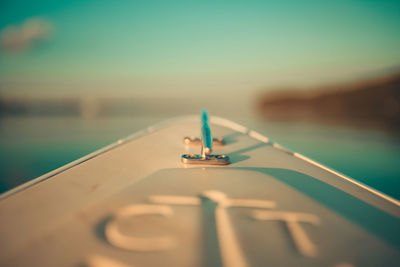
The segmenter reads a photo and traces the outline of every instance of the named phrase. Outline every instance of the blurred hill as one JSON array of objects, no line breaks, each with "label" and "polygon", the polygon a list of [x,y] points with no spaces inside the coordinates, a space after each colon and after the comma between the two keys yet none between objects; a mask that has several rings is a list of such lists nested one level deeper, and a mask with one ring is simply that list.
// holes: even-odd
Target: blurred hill
[{"label": "blurred hill", "polygon": [[298,121],[309,121],[333,124],[343,124],[358,127],[371,127],[394,131],[400,131],[400,73],[397,73],[376,79],[369,80],[336,86],[324,87],[306,91],[301,91],[292,89],[282,90],[272,93],[261,95],[258,99],[257,107],[260,114],[266,119]]}]

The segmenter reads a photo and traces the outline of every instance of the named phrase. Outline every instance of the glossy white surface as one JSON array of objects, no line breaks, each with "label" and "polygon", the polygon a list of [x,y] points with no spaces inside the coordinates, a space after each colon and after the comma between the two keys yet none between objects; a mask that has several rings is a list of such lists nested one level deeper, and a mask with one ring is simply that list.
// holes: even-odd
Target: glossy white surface
[{"label": "glossy white surface", "polygon": [[[148,266],[229,266],[292,266],[334,266],[340,264],[349,264],[353,266],[391,266],[400,260],[399,243],[400,208],[397,201],[302,156],[272,144],[262,135],[220,118],[211,118],[213,136],[223,136],[228,144],[223,147],[215,147],[215,152],[230,155],[232,165],[215,167],[182,165],[179,157],[184,153],[198,153],[198,147],[185,147],[182,142],[183,136],[200,136],[200,120],[194,116],[165,123],[117,143],[4,195],[0,203],[1,220],[0,225],[0,262],[5,265],[22,266],[77,266],[81,265],[100,266],[101,259],[121,265]],[[204,193],[211,190],[222,192],[232,203],[228,205],[204,200]],[[134,244],[146,244],[150,249],[164,241],[157,251],[145,252],[132,248],[132,239]],[[183,201],[190,200],[187,206],[164,202],[168,197]],[[233,207],[245,203],[250,207]],[[264,203],[275,203],[266,208]],[[111,229],[111,239],[106,229]]]}]

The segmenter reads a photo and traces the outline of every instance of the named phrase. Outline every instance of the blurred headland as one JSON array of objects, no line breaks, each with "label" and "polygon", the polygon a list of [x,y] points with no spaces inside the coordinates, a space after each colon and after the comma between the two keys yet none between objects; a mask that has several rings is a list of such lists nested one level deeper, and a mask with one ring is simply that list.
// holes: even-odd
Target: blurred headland
[{"label": "blurred headland", "polygon": [[308,121],[320,123],[348,126],[362,128],[366,127],[398,132],[400,129],[400,72],[384,76],[377,78],[367,79],[335,86],[320,87],[310,90],[283,89],[271,93],[267,93],[259,96],[257,106],[259,112],[264,119],[284,121]]}]

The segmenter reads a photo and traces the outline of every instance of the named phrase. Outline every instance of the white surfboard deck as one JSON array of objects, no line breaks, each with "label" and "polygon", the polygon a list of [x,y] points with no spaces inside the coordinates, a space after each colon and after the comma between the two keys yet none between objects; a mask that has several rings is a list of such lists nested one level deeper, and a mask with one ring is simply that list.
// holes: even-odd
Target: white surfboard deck
[{"label": "white surfboard deck", "polygon": [[[400,260],[400,202],[299,154],[287,150],[260,134],[225,119],[211,117],[212,136],[224,137],[227,145],[214,148],[214,153],[230,155],[231,164],[226,166],[202,166],[181,164],[180,156],[185,153],[200,153],[200,147],[188,147],[183,144],[183,136],[200,136],[200,120],[196,115],[167,121],[133,135],[1,195],[0,206],[0,265],[9,266],[223,266],[228,267],[257,266],[395,266]],[[218,204],[207,198],[222,195]]]}]

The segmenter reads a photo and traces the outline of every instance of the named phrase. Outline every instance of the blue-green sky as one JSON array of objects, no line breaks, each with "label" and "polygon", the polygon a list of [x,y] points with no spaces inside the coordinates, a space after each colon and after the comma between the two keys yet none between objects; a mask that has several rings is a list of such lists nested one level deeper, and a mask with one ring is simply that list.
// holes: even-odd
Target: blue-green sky
[{"label": "blue-green sky", "polygon": [[29,18],[39,17],[51,22],[54,30],[48,40],[19,52],[8,52],[3,49],[0,53],[0,92],[14,94],[78,94],[82,93],[133,94],[178,94],[202,90],[208,91],[247,90],[252,91],[271,86],[303,86],[343,81],[400,65],[400,1],[370,0],[304,1],[150,1],[39,1],[13,0],[0,2],[0,30],[10,25],[20,25]]}]

